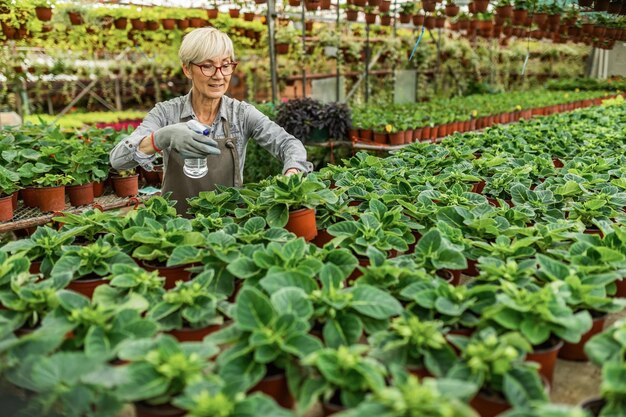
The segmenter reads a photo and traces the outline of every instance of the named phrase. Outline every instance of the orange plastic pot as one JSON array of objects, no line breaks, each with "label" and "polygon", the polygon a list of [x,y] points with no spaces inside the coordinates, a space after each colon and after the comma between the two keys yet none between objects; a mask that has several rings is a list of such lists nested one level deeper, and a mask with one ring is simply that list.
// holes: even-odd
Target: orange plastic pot
[{"label": "orange plastic pot", "polygon": [[19,192],[17,191],[11,195],[11,199],[13,211],[17,210],[18,206],[18,196]]},{"label": "orange plastic pot", "polygon": [[55,187],[45,187],[37,188],[35,192],[36,192],[37,196],[36,197],[37,205],[42,212],[61,211],[65,209],[65,186],[59,186]]},{"label": "orange plastic pot", "polygon": [[101,285],[107,283],[107,280],[100,277],[96,277],[92,278],[83,278],[70,282],[67,288],[74,291],[84,295],[91,299],[96,288]]},{"label": "orange plastic pot", "polygon": [[290,212],[288,221],[284,228],[299,237],[303,237],[307,241],[313,240],[317,235],[317,231],[315,215],[315,209],[305,208]]},{"label": "orange plastic pot", "polygon": [[557,357],[560,350],[565,343],[561,340],[553,340],[543,344],[547,346],[535,347],[533,352],[526,354],[526,362],[535,362],[539,364],[539,374],[546,378],[549,383],[552,383]]},{"label": "orange plastic pot", "polygon": [[317,246],[322,247],[327,243],[335,237],[331,235],[330,235],[325,228],[317,231],[317,235],[311,242]]},{"label": "orange plastic pot", "polygon": [[501,395],[497,395],[493,393],[488,393],[484,391],[480,391],[469,403],[472,408],[482,417],[495,417],[511,408],[511,406],[506,399],[504,399]]},{"label": "orange plastic pot", "polygon": [[191,276],[191,272],[185,269],[188,268],[192,265],[188,264],[168,267],[142,262],[142,266],[145,270],[150,271],[157,270],[159,275],[165,278],[164,288],[169,289],[174,288],[177,281],[186,281],[190,280]]},{"label": "orange plastic pot", "polygon": [[21,196],[25,206],[28,207],[36,207],[38,206],[36,189],[35,187],[28,187],[21,190]]},{"label": "orange plastic pot", "polygon": [[114,191],[118,197],[125,197],[136,196],[138,193],[138,183],[139,173],[131,176],[126,177],[112,176],[111,179]]},{"label": "orange plastic pot", "polygon": [[221,329],[222,326],[218,325],[210,325],[205,327],[200,328],[196,328],[184,327],[180,329],[171,330],[167,332],[169,334],[175,337],[179,342],[192,341],[201,341],[208,335],[217,331]]},{"label": "orange plastic pot", "polygon": [[93,203],[94,199],[94,192],[93,183],[90,182],[86,184],[80,185],[71,186],[67,187],[67,190],[71,206],[78,206],[87,205]]},{"label": "orange plastic pot", "polygon": [[295,402],[294,399],[290,393],[288,388],[286,376],[284,372],[276,369],[276,373],[268,372],[270,374],[264,378],[249,391],[252,392],[262,392],[274,399],[278,404],[285,408],[289,409],[293,408]]},{"label": "orange plastic pot", "polygon": [[13,217],[13,202],[12,204],[13,197],[11,196],[0,197],[0,221],[10,221]]},{"label": "orange plastic pot", "polygon": [[92,188],[93,186],[93,191],[95,199],[96,198],[102,196],[104,193],[104,181],[100,182],[94,182]]},{"label": "orange plastic pot", "polygon": [[622,298],[626,298],[626,278],[622,278],[622,279],[615,281],[616,287],[616,292],[615,297]]},{"label": "orange plastic pot", "polygon": [[595,335],[602,332],[607,318],[606,314],[594,318],[591,329],[581,337],[581,340],[577,343],[564,342],[564,345],[558,353],[558,357],[563,359],[575,361],[587,361],[588,359],[586,354],[584,348],[588,340]]}]

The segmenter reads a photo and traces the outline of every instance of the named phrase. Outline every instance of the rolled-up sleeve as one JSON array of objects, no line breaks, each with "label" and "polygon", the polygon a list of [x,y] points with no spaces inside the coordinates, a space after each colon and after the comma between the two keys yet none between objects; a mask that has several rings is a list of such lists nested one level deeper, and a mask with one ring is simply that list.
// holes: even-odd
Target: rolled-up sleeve
[{"label": "rolled-up sleeve", "polygon": [[313,169],[313,165],[307,161],[307,152],[302,142],[287,132],[280,126],[272,121],[252,105],[246,106],[242,116],[244,128],[247,136],[256,141],[262,147],[283,162],[283,173],[292,168],[296,168],[303,172],[311,172]]},{"label": "rolled-up sleeve", "polygon": [[110,163],[113,168],[118,170],[135,168],[139,165],[149,170],[152,170],[152,162],[156,159],[157,155],[146,155],[138,150],[139,145],[143,138],[162,127],[167,126],[167,121],[163,109],[161,105],[158,105],[152,109],[137,128],[127,137],[121,140],[110,152]]}]

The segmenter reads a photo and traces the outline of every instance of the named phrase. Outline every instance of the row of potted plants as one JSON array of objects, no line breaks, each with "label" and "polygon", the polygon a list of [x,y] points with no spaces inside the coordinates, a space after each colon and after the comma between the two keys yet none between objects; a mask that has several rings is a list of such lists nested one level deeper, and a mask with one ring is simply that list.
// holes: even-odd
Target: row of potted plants
[{"label": "row of potted plants", "polygon": [[[496,123],[507,123],[522,118],[527,119],[534,115],[545,115],[591,105],[600,105],[602,97],[606,97],[608,93],[600,92],[532,92],[477,95],[447,99],[438,99],[423,103],[406,105],[357,107],[353,109],[353,129],[359,132],[351,132],[350,136],[354,136],[379,143],[403,144],[418,140],[427,140],[445,136],[457,131],[462,132],[485,128]],[[391,142],[391,134],[395,138]]]},{"label": "row of potted plants", "polygon": [[[269,392],[262,379],[279,389],[273,395],[280,405],[302,413],[319,397],[327,414],[388,410],[388,398],[419,398],[388,414],[426,413],[428,394],[445,395],[446,382],[459,394],[446,403],[456,412],[474,415],[463,403],[467,401],[484,416],[494,415],[513,405],[512,415],[544,415],[550,409],[540,375],[549,380],[554,368],[536,356],[543,350],[553,357],[563,348],[561,339],[573,345],[589,338],[596,314],[623,310],[623,302],[610,296],[622,294],[626,269],[626,237],[624,233],[623,104],[616,100],[614,104],[448,138],[440,144],[417,143],[385,159],[361,153],[339,166],[330,166],[317,175],[272,178],[240,189],[219,188],[190,201],[195,219],[178,218],[168,201],[158,196],[123,216],[97,211],[59,217],[61,230],[41,226],[30,238],[11,242],[0,250],[6,272],[0,276],[2,331],[3,374],[14,385],[36,393],[32,403],[63,407],[68,397],[54,389],[59,383],[28,376],[79,358],[90,364],[61,379],[75,389],[91,393],[76,412],[104,413],[132,400],[140,413],[159,405],[179,414],[201,412],[211,405],[230,404],[227,415],[238,415],[239,400],[273,404],[254,392]],[[291,210],[316,207],[316,228],[327,231],[326,242],[315,237],[311,245],[287,232]],[[192,331],[205,342],[177,343],[168,336],[152,336],[157,332]],[[623,397],[607,377],[605,413],[620,405]],[[94,279],[90,300],[73,293]],[[475,278],[461,286],[455,276],[461,271]],[[170,275],[175,267],[187,274],[177,278]],[[444,411],[440,400],[429,416]],[[481,408],[485,402],[495,403],[495,411]],[[407,371],[424,379],[422,383],[406,375]],[[562,355],[572,354],[569,344]]]}]

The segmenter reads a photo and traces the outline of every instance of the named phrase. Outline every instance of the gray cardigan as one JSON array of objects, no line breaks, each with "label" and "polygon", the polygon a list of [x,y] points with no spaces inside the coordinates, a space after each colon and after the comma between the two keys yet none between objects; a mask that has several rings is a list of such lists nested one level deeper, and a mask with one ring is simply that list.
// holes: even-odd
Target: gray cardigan
[{"label": "gray cardigan", "polygon": [[[247,143],[250,138],[256,140],[258,144],[283,162],[283,173],[292,167],[304,172],[311,172],[313,168],[312,164],[306,160],[307,154],[302,142],[287,132],[250,104],[238,100],[223,96],[220,103],[219,115],[211,126],[209,137],[224,137],[223,121],[229,120],[231,127],[231,133],[236,140],[237,150],[239,154],[241,178],[243,174]],[[152,163],[157,155],[148,156],[138,151],[138,145],[144,137],[157,130],[168,125],[186,121],[196,118],[191,103],[191,92],[186,95],[159,103],[152,109],[134,132],[119,143],[110,153],[110,163],[114,169],[129,169],[140,165],[148,170],[152,170]],[[168,150],[163,150],[164,170],[167,170]]]}]

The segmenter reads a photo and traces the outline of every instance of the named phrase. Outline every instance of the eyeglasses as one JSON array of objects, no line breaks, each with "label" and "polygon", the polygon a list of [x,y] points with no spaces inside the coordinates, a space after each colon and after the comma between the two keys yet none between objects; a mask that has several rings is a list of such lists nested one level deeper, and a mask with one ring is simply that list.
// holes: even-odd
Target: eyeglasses
[{"label": "eyeglasses", "polygon": [[203,75],[207,77],[213,77],[217,73],[218,69],[224,77],[232,74],[237,66],[238,62],[231,62],[225,64],[221,66],[217,66],[210,64],[202,64],[190,63],[198,67],[199,67]]}]

